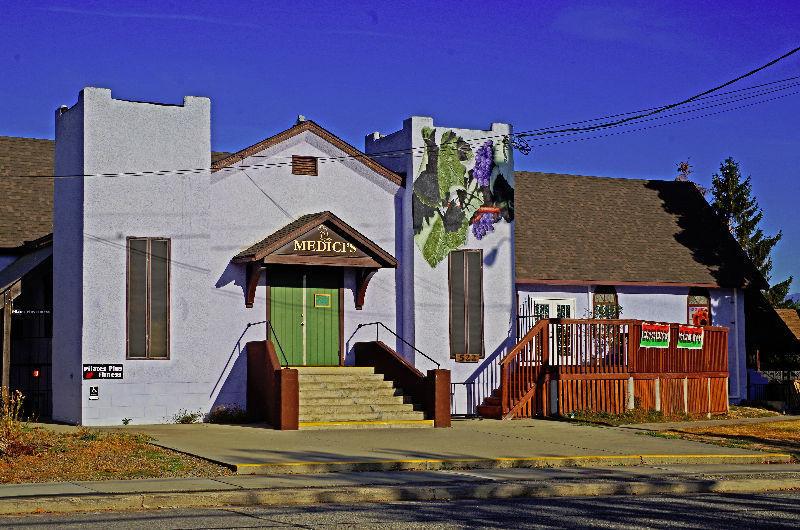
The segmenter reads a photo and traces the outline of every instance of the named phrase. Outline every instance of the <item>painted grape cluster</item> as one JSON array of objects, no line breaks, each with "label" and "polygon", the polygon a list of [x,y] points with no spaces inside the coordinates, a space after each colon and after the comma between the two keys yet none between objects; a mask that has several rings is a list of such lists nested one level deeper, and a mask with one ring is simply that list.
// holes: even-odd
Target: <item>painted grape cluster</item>
[{"label": "painted grape cluster", "polygon": [[[436,141],[436,129],[427,127],[421,130],[425,148],[419,174],[414,181],[413,194],[413,225],[416,243],[428,263],[433,267],[439,264],[450,252],[466,244],[470,225],[473,237],[480,240],[495,229],[495,224],[501,220],[512,222],[514,213],[514,190],[500,170],[512,171],[508,163],[511,147],[502,142],[495,143],[490,140],[483,142],[474,152],[468,142],[451,130],[442,133],[440,140]],[[472,161],[472,169],[466,169]]]}]

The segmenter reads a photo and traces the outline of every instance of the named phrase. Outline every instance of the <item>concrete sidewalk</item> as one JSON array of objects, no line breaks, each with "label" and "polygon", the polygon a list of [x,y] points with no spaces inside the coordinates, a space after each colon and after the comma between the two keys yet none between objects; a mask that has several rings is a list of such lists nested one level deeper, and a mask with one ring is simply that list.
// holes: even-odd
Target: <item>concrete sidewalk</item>
[{"label": "concrete sidewalk", "polygon": [[305,431],[275,431],[262,426],[210,424],[131,426],[124,429],[149,434],[157,445],[204,458],[227,466],[241,474],[317,473],[321,472],[464,469],[523,467],[583,466],[688,463],[761,463],[790,461],[790,455],[762,453],[683,440],[655,437],[627,428],[579,425],[566,422],[542,420],[459,420],[449,429],[412,429]]},{"label": "concrete sidewalk", "polygon": [[506,469],[422,472],[359,472],[310,475],[228,476],[212,479],[162,479],[9,485],[0,485],[0,514],[113,510],[237,506],[283,506],[334,503],[388,502],[403,501],[611,495],[627,494],[734,493],[776,491],[800,489],[800,465],[684,465],[538,469]]}]

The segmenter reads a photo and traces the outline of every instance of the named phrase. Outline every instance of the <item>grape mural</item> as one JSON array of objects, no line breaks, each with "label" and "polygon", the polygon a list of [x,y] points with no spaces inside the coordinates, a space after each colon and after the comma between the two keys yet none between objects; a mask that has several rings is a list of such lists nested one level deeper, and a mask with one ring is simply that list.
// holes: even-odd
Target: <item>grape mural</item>
[{"label": "grape mural", "polygon": [[425,148],[417,177],[413,186],[413,226],[416,244],[427,262],[434,267],[447,257],[448,253],[465,245],[471,228],[472,236],[480,241],[495,229],[495,224],[501,221],[512,222],[514,214],[514,189],[501,171],[510,172],[509,147],[505,142],[488,140],[473,151],[470,144],[451,130],[445,131],[437,144],[435,128],[426,127],[421,130]]}]

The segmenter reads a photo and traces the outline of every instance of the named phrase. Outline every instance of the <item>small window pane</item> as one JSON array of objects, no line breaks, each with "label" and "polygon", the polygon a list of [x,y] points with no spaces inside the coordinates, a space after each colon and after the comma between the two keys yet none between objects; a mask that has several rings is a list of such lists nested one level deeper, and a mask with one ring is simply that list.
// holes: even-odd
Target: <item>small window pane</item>
[{"label": "small window pane", "polygon": [[151,306],[150,313],[150,358],[168,358],[169,344],[169,241],[161,239],[153,239],[151,243],[151,285],[150,302]]},{"label": "small window pane", "polygon": [[128,357],[137,358],[143,358],[147,356],[147,320],[146,316],[147,306],[147,239],[142,239],[129,239],[128,260],[128,320],[127,324],[128,330]]}]

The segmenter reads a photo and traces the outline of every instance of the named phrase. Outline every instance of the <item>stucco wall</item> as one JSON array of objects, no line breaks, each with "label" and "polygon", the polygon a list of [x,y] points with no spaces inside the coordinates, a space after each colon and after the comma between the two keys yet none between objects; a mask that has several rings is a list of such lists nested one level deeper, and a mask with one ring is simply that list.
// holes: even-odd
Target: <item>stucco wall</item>
[{"label": "stucco wall", "polygon": [[[54,363],[70,363],[64,368],[53,366],[65,383],[54,384],[54,410],[82,403],[81,422],[87,425],[120,424],[123,418],[131,418],[134,423],[164,422],[180,409],[207,409],[213,360],[203,346],[208,326],[208,171],[200,174],[105,177],[95,176],[82,178],[82,193],[59,183],[56,193],[54,287],[56,295],[54,346]],[[163,105],[115,100],[108,89],[88,88],[82,92],[82,104],[62,113],[57,119],[57,169],[62,167],[62,147],[74,136],[71,152],[84,155],[79,173],[91,174],[172,169],[210,168],[210,100],[203,98],[186,97],[182,105]],[[171,330],[169,360],[126,360],[126,237],[169,237],[171,241]],[[123,363],[124,380],[99,380],[82,384],[80,363]],[[88,400],[88,386],[99,386],[99,400]],[[61,220],[83,210],[82,228],[78,219]],[[75,388],[79,389],[81,400],[72,398]],[[76,364],[75,348],[80,348],[80,361]],[[71,337],[79,329],[80,343]],[[82,249],[82,253],[70,252],[70,247]]]},{"label": "stucco wall", "polygon": [[[412,220],[412,205],[413,181],[420,176],[424,153],[423,128],[435,128],[437,144],[441,142],[442,135],[450,130],[468,142],[473,152],[490,137],[496,143],[502,141],[502,136],[512,132],[508,124],[493,124],[489,130],[460,129],[438,125],[430,117],[412,117],[404,121],[402,130],[383,137],[378,134],[366,136],[366,153],[383,153],[400,149],[410,150],[405,155],[405,167],[408,183],[403,193],[403,227],[404,241],[408,250],[404,255],[406,262],[403,276],[406,295],[414,297],[405,304],[403,331],[407,340],[439,362],[443,368],[451,369],[452,382],[462,382],[481,369],[483,363],[457,363],[450,359],[448,308],[448,272],[446,259],[433,266],[426,260],[415,241]],[[469,230],[466,243],[459,248],[483,249],[484,259],[483,293],[484,297],[484,341],[486,358],[501,355],[510,345],[509,336],[515,308],[514,299],[513,234],[515,225],[502,220],[494,225],[494,230],[479,241]],[[513,187],[513,157],[508,149],[508,158],[499,169]],[[433,367],[432,363],[411,351],[406,351],[407,356],[413,359],[417,367],[424,371]],[[454,398],[457,405],[467,400],[462,386],[457,386]],[[468,170],[474,166],[474,160],[465,161]],[[396,161],[396,170],[403,170],[402,162]]]},{"label": "stucco wall", "polygon": [[[54,187],[53,226],[53,330],[52,353],[52,412],[54,420],[72,423],[80,423],[82,419],[81,402],[83,302],[82,288],[83,268],[83,203],[84,181],[81,177],[55,178]],[[80,175],[84,173],[83,157],[84,149],[84,96],[81,92],[76,104],[68,110],[65,106],[57,110],[55,116],[56,141],[54,175]]]},{"label": "stucco wall", "polygon": [[[246,364],[242,349],[248,340],[263,340],[267,333],[263,324],[253,327],[237,342],[248,323],[265,320],[266,296],[265,277],[261,279],[252,308],[245,308],[244,299],[245,266],[229,262],[233,256],[304,214],[329,210],[402,262],[402,256],[395,240],[395,197],[400,187],[355,160],[331,163],[320,159],[318,176],[291,175],[291,155],[320,157],[324,159],[345,156],[342,151],[310,132],[304,132],[245,160],[236,165],[285,164],[266,167],[221,170],[213,174],[210,194],[212,198],[210,255],[213,317],[208,345],[209,351],[220,359],[213,372],[222,375],[223,383],[215,390],[214,401],[220,404],[245,403]],[[359,323],[381,321],[392,327],[396,317],[396,270],[382,268],[370,281],[363,310],[356,310],[353,295],[354,280],[351,271],[345,274],[344,311],[344,334],[347,362],[352,344],[360,340],[374,340],[374,327],[353,335]],[[394,340],[384,333],[380,338],[394,347]]]}]

